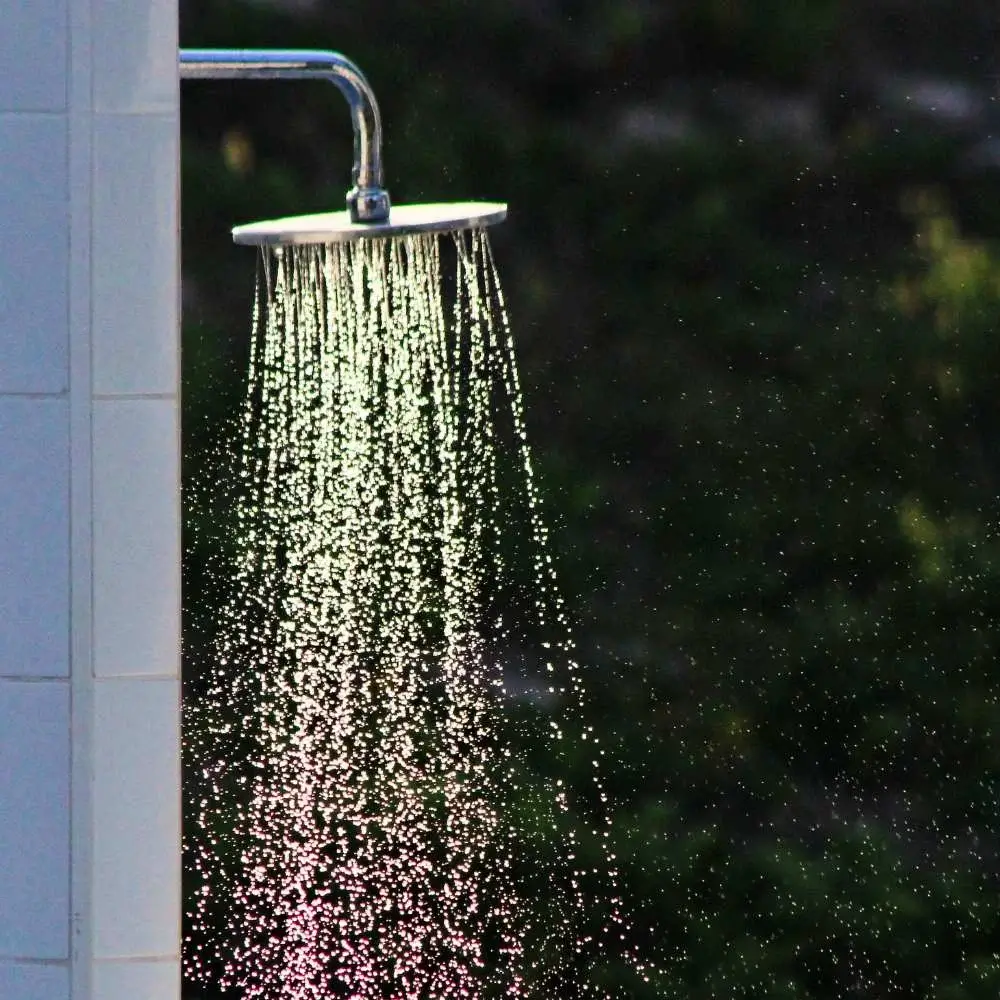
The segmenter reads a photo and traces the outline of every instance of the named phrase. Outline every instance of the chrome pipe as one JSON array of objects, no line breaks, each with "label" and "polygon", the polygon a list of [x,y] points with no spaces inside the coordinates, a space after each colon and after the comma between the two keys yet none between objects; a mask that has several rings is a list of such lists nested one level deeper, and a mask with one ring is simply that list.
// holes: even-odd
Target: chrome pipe
[{"label": "chrome pipe", "polygon": [[359,68],[338,52],[319,50],[273,50],[181,49],[179,53],[179,70],[181,79],[325,79],[335,84],[348,102],[354,134],[353,188],[347,193],[347,208],[353,223],[380,223],[389,219],[390,198],[383,185],[381,117],[373,91]]}]

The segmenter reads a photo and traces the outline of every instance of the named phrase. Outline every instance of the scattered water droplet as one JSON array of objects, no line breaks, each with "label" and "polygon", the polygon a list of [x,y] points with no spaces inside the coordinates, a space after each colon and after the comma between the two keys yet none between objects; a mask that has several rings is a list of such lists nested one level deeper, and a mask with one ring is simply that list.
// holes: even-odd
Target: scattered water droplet
[{"label": "scattered water droplet", "polygon": [[[185,975],[237,991],[247,1000],[352,998],[356,1000],[466,1000],[589,995],[589,988],[567,986],[578,950],[595,947],[575,931],[581,896],[562,779],[540,790],[518,749],[529,724],[560,754],[563,726],[540,712],[515,726],[503,676],[516,650],[536,646],[535,675],[509,688],[545,690],[558,701],[582,692],[541,519],[509,326],[487,236],[478,231],[447,238],[420,236],[264,252],[239,450],[231,476],[235,489],[232,594],[217,616],[215,641],[201,690],[185,706],[186,790],[195,820],[186,840],[186,862],[195,880]],[[532,826],[563,831],[563,854],[526,873],[521,857]],[[609,855],[607,904],[620,930],[615,870]],[[526,559],[535,579],[528,589],[513,570]],[[546,683],[557,669],[567,686]]]}]

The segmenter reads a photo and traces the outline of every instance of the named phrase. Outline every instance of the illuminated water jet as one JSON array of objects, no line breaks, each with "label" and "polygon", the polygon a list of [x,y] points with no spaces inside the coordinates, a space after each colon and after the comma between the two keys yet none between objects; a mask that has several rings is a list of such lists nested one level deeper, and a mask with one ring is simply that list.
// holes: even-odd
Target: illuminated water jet
[{"label": "illuminated water jet", "polygon": [[[189,792],[196,821],[188,840],[188,864],[198,883],[186,952],[186,974],[256,998],[404,1000],[543,997],[558,982],[567,997],[579,958],[578,913],[585,907],[571,841],[532,868],[523,864],[531,828],[562,828],[569,807],[564,790],[533,783],[518,753],[527,733],[514,724],[503,682],[512,647],[545,639],[543,680],[554,699],[571,703],[580,691],[562,607],[555,592],[526,438],[516,366],[500,288],[484,230],[447,237],[420,236],[264,251],[236,481],[233,596],[220,615],[207,687],[188,707]],[[537,714],[532,723],[557,752],[562,730],[555,718]],[[607,931],[619,917],[613,892],[607,904]]]}]

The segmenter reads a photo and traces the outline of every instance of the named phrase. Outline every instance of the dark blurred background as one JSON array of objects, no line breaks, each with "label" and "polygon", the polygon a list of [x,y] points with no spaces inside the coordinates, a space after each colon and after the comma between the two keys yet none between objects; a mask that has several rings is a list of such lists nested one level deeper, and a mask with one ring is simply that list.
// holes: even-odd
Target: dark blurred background
[{"label": "dark blurred background", "polygon": [[[603,977],[636,998],[790,1000],[995,1000],[1000,994],[1000,530],[1000,103],[1000,7],[990,0],[291,0],[193,0],[181,3],[183,46],[338,48],[362,66],[382,104],[388,185],[395,201],[508,200],[510,220],[492,233],[521,359],[528,419],[557,557],[596,704],[593,720],[610,752],[618,853],[649,944],[664,955],[664,972],[646,987],[609,958]],[[350,125],[342,97],[327,84],[189,83],[183,88],[184,451],[186,484],[186,655],[195,660],[217,587],[208,568],[220,510],[198,502],[195,485],[241,390],[255,268],[253,252],[231,246],[228,229],[241,221],[341,207],[352,161]],[[567,780],[587,781],[590,756],[566,760]]]}]

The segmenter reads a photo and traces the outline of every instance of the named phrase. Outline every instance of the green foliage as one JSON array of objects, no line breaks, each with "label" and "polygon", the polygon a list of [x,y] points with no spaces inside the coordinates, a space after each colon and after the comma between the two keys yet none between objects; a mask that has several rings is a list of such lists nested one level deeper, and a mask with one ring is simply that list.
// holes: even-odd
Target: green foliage
[{"label": "green foliage", "polygon": [[843,4],[837,0],[800,0],[792,4],[779,0],[693,0],[681,5],[681,28],[689,44],[712,70],[729,73],[740,72],[788,82],[801,81],[811,70],[809,59],[803,58],[805,52],[820,60],[834,43]]},{"label": "green foliage", "polygon": [[[389,185],[398,201],[506,196],[512,217],[494,236],[524,368],[529,420],[567,591],[580,609],[579,641],[593,695],[587,718],[608,750],[606,782],[615,810],[615,848],[635,914],[636,946],[660,957],[648,984],[611,956],[594,974],[630,998],[722,998],[987,1000],[999,994],[1000,771],[997,609],[1000,605],[1000,273],[998,183],[988,175],[957,183],[958,139],[916,128],[880,131],[867,113],[828,127],[814,144],[752,139],[741,125],[706,117],[668,141],[630,140],[619,125],[628,112],[708,82],[753,80],[777,94],[853,74],[858,28],[843,3],[728,0],[671,4],[341,3],[295,17],[261,6],[214,0],[185,7],[184,44],[337,46],[361,63],[384,103]],[[185,91],[184,250],[189,299],[185,337],[185,474],[192,485],[238,392],[254,264],[225,244],[230,224],[338,203],[346,184],[349,144],[339,95],[199,90]],[[225,518],[225,505],[199,504],[188,489],[187,616],[197,623],[212,535]],[[558,772],[586,801],[590,747],[560,762],[533,761],[539,772]],[[546,815],[528,798],[516,807],[536,819],[534,851],[548,852]],[[676,54],[677,76],[664,71],[664,52]]]}]

